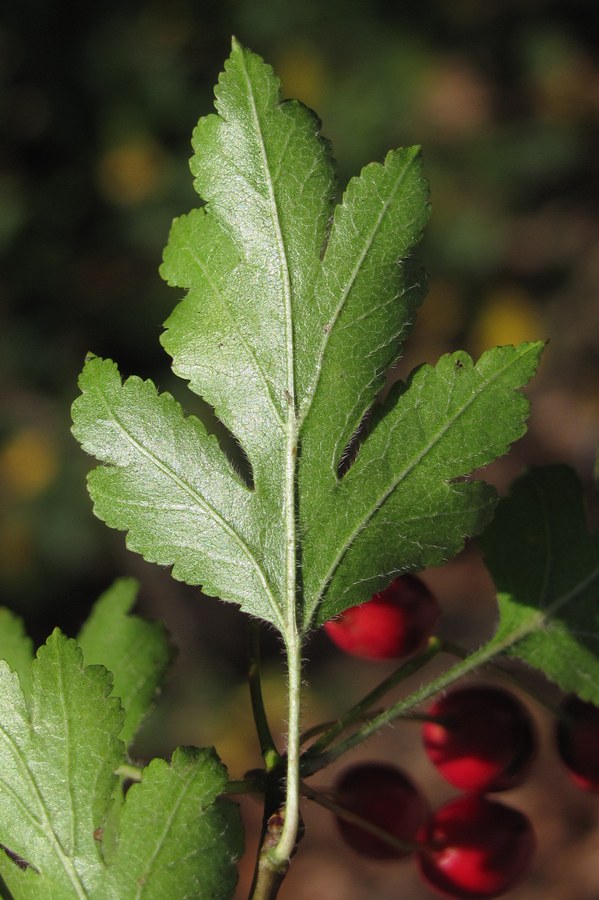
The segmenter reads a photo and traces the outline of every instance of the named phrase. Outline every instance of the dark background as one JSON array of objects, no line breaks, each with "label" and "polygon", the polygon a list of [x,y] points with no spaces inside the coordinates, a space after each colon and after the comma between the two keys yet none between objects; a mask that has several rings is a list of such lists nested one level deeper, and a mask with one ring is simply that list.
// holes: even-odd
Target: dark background
[{"label": "dark background", "polygon": [[[94,519],[84,485],[89,462],[70,436],[69,408],[86,351],[113,357],[125,374],[138,373],[185,398],[185,387],[175,383],[157,337],[179,294],[161,283],[157,270],[172,218],[197,204],[187,165],[192,127],[212,106],[212,90],[234,34],[276,67],[286,96],[298,97],[318,111],[339,163],[340,184],[394,146],[422,143],[434,212],[419,254],[430,275],[430,292],[402,365],[404,370],[462,346],[475,356],[492,344],[550,338],[540,374],[529,391],[534,410],[528,437],[488,474],[501,490],[530,462],[566,460],[589,481],[599,434],[599,111],[598,8],[595,0],[431,0],[423,2],[232,0],[225,2],[66,2],[5,0],[0,7],[0,252],[3,256],[0,277],[0,602],[20,612],[38,642],[57,624],[74,634],[94,599],[118,574],[136,574],[142,582],[140,609],[165,620],[182,650],[169,694],[140,742],[140,752],[170,752],[175,742],[215,743],[236,777],[256,761],[247,703],[243,682],[245,625],[240,613],[173,581],[124,549],[124,539]],[[492,624],[492,590],[474,549],[442,570],[425,574],[445,606],[444,630],[466,641],[477,640]],[[599,894],[598,868],[563,890],[551,862],[564,842],[562,820],[577,828],[577,847],[596,840],[596,806],[565,791],[572,815],[557,805],[542,877],[517,896],[595,900]],[[341,661],[317,635],[310,649],[312,692],[306,719],[334,714],[347,699],[347,680],[355,676],[357,693],[380,677],[380,670]],[[327,884],[327,898],[395,897],[391,877],[368,865],[346,882],[337,868]],[[311,872],[327,875],[306,849],[301,877],[289,883],[288,898],[309,896]],[[283,682],[273,658],[271,709],[281,707]],[[401,897],[429,896],[407,878]],[[330,822],[318,839],[326,846]]]}]

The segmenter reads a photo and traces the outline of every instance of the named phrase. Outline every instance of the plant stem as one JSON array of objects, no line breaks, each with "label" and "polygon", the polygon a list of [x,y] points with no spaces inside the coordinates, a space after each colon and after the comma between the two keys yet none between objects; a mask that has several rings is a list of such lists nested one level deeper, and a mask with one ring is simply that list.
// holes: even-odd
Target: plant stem
[{"label": "plant stem", "polygon": [[248,679],[253,716],[260,745],[261,754],[264,760],[266,772],[271,772],[281,765],[281,757],[276,747],[269,725],[264,705],[261,678],[260,627],[258,620],[250,620],[249,627],[249,660]]},{"label": "plant stem", "polygon": [[358,826],[363,830],[383,841],[402,853],[408,854],[415,850],[417,845],[397,838],[384,829],[377,826],[368,820],[346,808],[342,805],[336,802],[327,794],[313,789],[302,781],[301,788],[302,795],[341,818]]},{"label": "plant stem", "polygon": [[[508,667],[505,659],[500,658],[499,660],[490,660],[487,666],[490,670],[513,684],[529,697],[553,715],[559,717],[561,713],[559,703],[547,697],[546,690],[536,688],[530,682],[530,678],[525,676],[521,677],[520,671]],[[452,642],[445,641],[443,650],[462,659],[467,658],[468,650]]]},{"label": "plant stem", "polygon": [[364,719],[368,710],[395,686],[422,668],[440,652],[445,649],[443,643],[437,638],[431,638],[426,649],[418,656],[399,667],[327,729],[304,754],[304,759],[320,755],[332,742],[339,735],[349,726]]},{"label": "plant stem", "polygon": [[288,733],[287,756],[286,796],[284,824],[280,840],[272,853],[272,858],[282,862],[288,862],[297,842],[297,834],[299,825],[300,747],[301,671],[301,645],[299,636],[296,630],[287,645],[288,671]]},{"label": "plant stem", "polygon": [[229,781],[225,786],[223,792],[228,795],[263,794],[265,789],[264,777],[257,777],[247,777],[243,779]]},{"label": "plant stem", "polygon": [[266,862],[259,864],[249,900],[275,900],[282,882],[285,877],[287,870],[287,866],[283,868],[274,868],[266,863]]},{"label": "plant stem", "polygon": [[302,778],[324,768],[345,753],[390,723],[395,719],[404,715],[414,707],[430,698],[462,677],[490,660],[509,646],[512,642],[493,639],[482,647],[454,665],[410,695],[373,717],[354,733],[316,756],[304,756],[301,769]]},{"label": "plant stem", "polygon": [[[289,866],[289,861],[297,843],[300,820],[299,807],[300,707],[301,669],[301,645],[299,637],[295,631],[295,638],[288,642],[288,735],[286,761],[286,775],[284,779],[280,778],[283,760],[279,757],[279,765],[266,774],[265,807],[262,835],[254,877],[254,881],[250,893],[250,900],[275,900]],[[283,781],[285,789],[283,798]]]}]

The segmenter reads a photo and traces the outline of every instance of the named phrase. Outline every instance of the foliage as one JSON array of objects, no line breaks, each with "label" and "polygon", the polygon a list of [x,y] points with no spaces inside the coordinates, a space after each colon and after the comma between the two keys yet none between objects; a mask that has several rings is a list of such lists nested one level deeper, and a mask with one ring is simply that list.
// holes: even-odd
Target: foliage
[{"label": "foliage", "polygon": [[495,518],[481,540],[487,563],[497,587],[500,621],[495,639],[500,645],[507,635],[520,635],[518,641],[508,652],[541,670],[565,691],[574,691],[582,698],[599,705],[599,605],[597,600],[599,580],[599,554],[596,525],[593,529],[588,524],[581,482],[570,467],[555,465],[532,469],[514,485],[510,496],[500,503]]},{"label": "foliage", "polygon": [[[596,644],[596,536],[586,528],[579,486],[569,469],[533,470],[497,508],[496,490],[473,473],[504,453],[524,433],[528,403],[521,390],[534,374],[544,343],[537,341],[487,350],[476,362],[461,350],[414,369],[405,381],[390,377],[425,291],[423,273],[411,256],[428,216],[428,192],[417,147],[392,151],[350,181],[340,199],[329,144],[320,135],[317,117],[297,101],[281,102],[278,80],[268,65],[235,41],[216,90],[216,113],[201,119],[194,133],[191,167],[203,206],[174,221],[161,272],[169,284],[188,291],[167,321],[162,343],[173,360],[173,369],[209,407],[244,457],[241,465],[201,417],[186,415],[175,397],[136,375],[123,380],[114,361],[88,354],[73,409],[73,434],[100,463],[87,480],[96,513],[148,561],[172,567],[172,575],[276,627],[285,645],[288,677],[287,746],[284,755],[275,747],[263,705],[256,646],[250,668],[250,687],[264,770],[249,774],[238,789],[265,793],[264,821],[252,897],[275,897],[299,837],[299,795],[318,796],[301,781],[481,664],[513,655],[548,673],[562,687],[598,703]],[[130,614],[138,587],[124,578],[101,597],[75,642],[56,630],[35,657],[20,622],[6,611],[0,645],[0,761],[6,774],[0,782],[0,874],[16,897],[184,896],[226,898],[234,891],[241,836],[237,809],[220,795],[232,788],[214,749],[178,748],[169,763],[156,758],[141,770],[131,766],[127,751],[164,678],[172,652],[164,629]],[[376,593],[399,574],[440,564],[486,528],[481,540],[499,592],[500,622],[495,635],[475,652],[462,651],[436,638],[331,726],[317,726],[307,750],[300,729],[303,646],[311,630]],[[462,659],[385,710],[374,709],[381,696],[443,649]]]},{"label": "foliage", "polygon": [[[105,4],[72,10],[69,29],[55,3],[39,0],[33,16],[27,3],[8,4],[1,20],[4,102],[0,110],[4,162],[0,183],[0,242],[5,255],[0,288],[4,299],[1,344],[4,399],[0,428],[0,478],[4,484],[0,509],[0,590],[42,636],[60,604],[63,628],[80,621],[80,597],[92,598],[128,566],[108,532],[89,516],[81,485],[86,463],[65,431],[65,404],[73,397],[73,376],[87,347],[118,359],[123,372],[143,372],[164,389],[177,391],[154,336],[171,300],[154,273],[168,221],[194,203],[190,180],[181,164],[198,111],[205,110],[232,32],[275,64],[287,96],[298,97],[318,110],[337,151],[343,181],[391,147],[423,142],[436,209],[419,253],[431,276],[430,296],[411,341],[409,365],[462,346],[476,358],[485,348],[549,335],[554,340],[535,390],[549,427],[534,430],[541,458],[587,461],[596,441],[594,310],[597,193],[586,173],[594,170],[597,145],[595,19],[594,3],[557,4],[551,0],[522,0],[516,12],[507,4],[454,4],[436,0],[417,8],[385,3],[308,2],[300,7],[274,0],[235,0],[205,8],[189,2]],[[178,584],[167,589],[146,566],[143,581],[164,598],[164,618],[184,591]],[[568,433],[550,423],[568,415]],[[126,571],[139,574],[132,560]]]},{"label": "foliage", "polygon": [[[394,574],[442,562],[489,521],[495,493],[482,482],[460,480],[501,453],[522,433],[528,404],[516,390],[532,377],[542,344],[491,350],[475,365],[463,352],[444,357],[435,368],[424,366],[393,392],[349,470],[341,479],[337,473],[347,448],[383,382],[385,371],[397,359],[421,292],[421,274],[406,258],[427,217],[427,194],[416,149],[390,152],[383,165],[372,164],[350,183],[331,220],[331,198],[335,192],[327,143],[319,139],[312,114],[296,102],[281,104],[275,75],[259,58],[235,44],[216,91],[217,115],[202,119],[195,132],[192,170],[206,206],[174,222],[162,272],[169,281],[190,291],[168,321],[164,342],[176,370],[209,403],[248,455],[253,484],[247,486],[198,419],[184,416],[174,399],[134,377],[122,384],[114,363],[89,358],[81,380],[82,395],[73,406],[74,432],[84,447],[108,465],[91,473],[89,483],[97,514],[110,525],[129,532],[128,545],[152,561],[173,565],[173,574],[276,625],[286,638],[297,626],[301,632],[373,594]],[[300,554],[302,596],[294,588]],[[296,479],[299,522],[296,534]]]},{"label": "foliage", "polygon": [[[213,751],[179,747],[170,763],[157,759],[135,775],[139,781],[124,794],[120,767],[128,773],[126,747],[152,702],[170,652],[163,630],[127,613],[137,589],[130,579],[116,584],[99,600],[81,635],[81,647],[56,629],[33,661],[27,658],[31,647],[15,620],[5,651],[16,669],[11,672],[6,662],[0,663],[0,764],[4,775],[0,784],[0,832],[5,853],[0,854],[0,873],[14,897],[82,898],[195,896],[209,898],[228,897],[236,879],[234,861],[242,846],[236,807],[217,798],[226,782],[226,772]],[[101,665],[85,665],[103,647],[114,668],[114,677]],[[111,696],[113,681],[121,696]]]}]

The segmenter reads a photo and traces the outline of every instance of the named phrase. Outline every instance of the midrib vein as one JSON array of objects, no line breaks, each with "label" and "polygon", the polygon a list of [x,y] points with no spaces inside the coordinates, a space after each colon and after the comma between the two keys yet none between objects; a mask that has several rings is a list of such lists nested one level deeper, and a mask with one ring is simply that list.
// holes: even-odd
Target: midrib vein
[{"label": "midrib vein", "polygon": [[[411,159],[398,175],[392,189],[389,193],[373,226],[366,240],[342,292],[332,318],[327,324],[329,326],[322,343],[315,365],[315,378],[312,389],[310,391],[309,401],[304,408],[299,423],[300,429],[309,412],[318,389],[324,356],[335,325],[343,310],[366,258],[372,247],[383,222],[404,180],[413,160]],[[325,254],[321,272],[324,271],[327,258]]]}]

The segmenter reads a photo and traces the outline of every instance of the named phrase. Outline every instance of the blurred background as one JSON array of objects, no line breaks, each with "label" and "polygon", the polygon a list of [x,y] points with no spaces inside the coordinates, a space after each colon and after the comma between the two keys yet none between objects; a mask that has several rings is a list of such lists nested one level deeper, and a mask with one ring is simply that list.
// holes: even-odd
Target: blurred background
[{"label": "blurred background", "polygon": [[[66,0],[4,0],[0,7],[0,361],[0,602],[21,613],[38,643],[57,625],[74,635],[96,596],[118,575],[133,574],[141,580],[140,610],[164,620],[181,652],[161,705],[139,740],[138,754],[169,753],[177,743],[215,744],[236,778],[258,761],[245,685],[245,621],[237,611],[178,583],[125,550],[123,537],[95,521],[84,486],[88,461],[70,436],[70,407],[86,351],[116,358],[123,373],[150,377],[194,408],[194,401],[173,378],[157,337],[179,295],[161,282],[157,270],[172,218],[197,204],[187,166],[193,125],[212,108],[212,90],[234,35],[272,63],[282,80],[284,96],[298,97],[318,111],[339,163],[340,184],[392,147],[421,143],[434,204],[431,222],[418,254],[429,272],[430,289],[400,371],[462,346],[475,356],[491,345],[544,337],[550,340],[539,375],[529,391],[533,408],[529,435],[486,475],[502,492],[529,462],[567,461],[589,482],[599,435],[599,16],[596,0],[424,0],[418,4],[373,0],[221,0],[107,0],[83,4]],[[599,898],[598,802],[556,783],[548,715],[534,708],[547,745],[533,782],[513,797],[541,820],[540,851],[536,875],[513,897],[588,900]],[[335,900],[396,897],[428,898],[409,865],[358,863],[343,850],[326,815],[307,809],[308,834],[282,896],[294,900],[321,894]],[[493,628],[493,591],[477,553],[472,547],[445,568],[424,574],[444,605],[443,632],[472,645]],[[345,661],[317,634],[309,650],[307,722],[339,713],[353,689],[356,699],[386,672],[377,667]],[[444,789],[426,768],[415,735],[396,730],[371,741],[362,753],[399,759],[441,799]],[[276,722],[284,700],[277,641],[266,634],[268,703]],[[259,813],[250,803],[243,806],[250,823]]]}]

